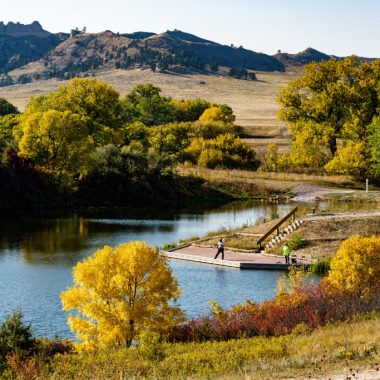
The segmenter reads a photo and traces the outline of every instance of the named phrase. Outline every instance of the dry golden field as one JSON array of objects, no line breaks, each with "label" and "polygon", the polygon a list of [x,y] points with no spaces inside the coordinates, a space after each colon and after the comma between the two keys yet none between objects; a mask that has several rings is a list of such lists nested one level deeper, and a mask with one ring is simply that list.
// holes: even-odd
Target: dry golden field
[{"label": "dry golden field", "polygon": [[[160,87],[164,95],[176,98],[195,98],[200,97],[210,101],[227,104],[232,107],[237,117],[237,124],[242,127],[242,135],[245,141],[256,148],[259,154],[269,142],[278,143],[281,152],[287,149],[289,137],[285,126],[277,120],[276,115],[279,108],[276,99],[280,88],[286,86],[289,81],[295,78],[297,74],[291,73],[271,73],[257,72],[257,81],[240,80],[223,76],[154,73],[149,70],[113,70],[98,73],[97,77],[111,85],[123,96],[139,83],[152,83]],[[56,90],[58,86],[67,83],[62,81],[50,80],[21,85],[16,85],[0,88],[0,96],[5,98],[14,104],[22,111],[25,107],[30,97],[42,95]],[[203,80],[204,84],[200,84]]]}]

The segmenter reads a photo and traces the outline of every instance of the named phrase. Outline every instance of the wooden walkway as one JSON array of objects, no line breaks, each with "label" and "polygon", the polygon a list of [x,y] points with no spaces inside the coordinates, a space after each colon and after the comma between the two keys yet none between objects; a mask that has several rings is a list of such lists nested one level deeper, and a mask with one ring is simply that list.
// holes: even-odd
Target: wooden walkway
[{"label": "wooden walkway", "polygon": [[[218,259],[214,259],[217,249],[215,248],[198,247],[189,245],[167,251],[163,251],[162,253],[173,259],[177,259],[215,265],[220,266],[233,267],[241,269],[281,270],[288,270],[289,265],[285,264],[284,257],[273,255],[268,255],[256,253],[244,253],[226,249],[224,255],[224,260],[221,259],[221,253],[218,257]],[[310,260],[297,258],[297,264],[291,264],[293,265],[306,267],[312,263]]]}]

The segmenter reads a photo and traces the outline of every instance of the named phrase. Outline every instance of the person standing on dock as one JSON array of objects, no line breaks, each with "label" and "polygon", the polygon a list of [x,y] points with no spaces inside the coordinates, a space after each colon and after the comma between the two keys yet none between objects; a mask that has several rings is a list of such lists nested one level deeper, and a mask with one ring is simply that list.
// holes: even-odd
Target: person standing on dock
[{"label": "person standing on dock", "polygon": [[218,248],[217,252],[214,258],[215,260],[221,252],[222,255],[222,260],[224,260],[224,241],[223,243],[222,238],[220,238],[220,239],[217,246]]},{"label": "person standing on dock", "polygon": [[289,260],[290,252],[291,252],[290,248],[286,242],[283,248],[283,252],[285,259],[285,264],[289,264]]}]

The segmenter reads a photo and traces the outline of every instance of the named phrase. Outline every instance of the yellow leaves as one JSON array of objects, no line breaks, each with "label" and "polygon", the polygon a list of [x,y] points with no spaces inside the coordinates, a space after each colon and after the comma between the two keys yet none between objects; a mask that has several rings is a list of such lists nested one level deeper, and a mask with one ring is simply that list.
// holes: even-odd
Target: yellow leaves
[{"label": "yellow leaves", "polygon": [[54,110],[49,110],[45,112],[26,113],[22,118],[20,125],[15,133],[15,137],[19,139],[18,143],[19,147],[19,156],[32,159],[36,164],[49,169],[76,173],[85,170],[87,162],[86,158],[92,149],[92,141],[88,137],[87,129],[79,116],[68,111],[61,112]]},{"label": "yellow leaves", "polygon": [[220,105],[218,106],[214,106],[206,109],[201,116],[200,115],[199,121],[204,122],[222,122],[226,124],[232,123],[235,121],[235,117],[232,112],[231,108],[225,105]]},{"label": "yellow leaves", "polygon": [[325,165],[325,168],[328,173],[339,174],[345,174],[358,176],[364,172],[367,166],[367,163],[365,157],[365,145],[363,141],[357,142],[350,141],[346,141],[341,144],[338,148],[336,153],[333,159]]},{"label": "yellow leaves", "polygon": [[364,294],[375,292],[379,292],[380,288],[380,237],[375,236],[369,237],[362,237],[354,235],[342,243],[336,255],[331,262],[331,269],[327,278],[327,282],[339,287]]},{"label": "yellow leaves", "polygon": [[107,246],[76,265],[73,271],[74,285],[61,294],[64,310],[76,309],[81,317],[69,317],[69,323],[71,328],[82,342],[82,349],[91,349],[104,346],[129,346],[139,335],[145,329],[161,332],[182,320],[183,314],[181,310],[171,305],[170,301],[176,300],[180,294],[177,282],[173,276],[165,258],[154,249],[143,242],[135,241],[114,248]]},{"label": "yellow leaves", "polygon": [[[277,283],[276,298],[280,298],[285,296],[290,293],[294,293],[301,288],[306,285],[307,280],[309,276],[309,272],[302,268],[290,267],[288,274],[281,277],[280,278]],[[303,296],[302,297],[297,300],[300,300]],[[297,299],[293,297],[292,299]]]},{"label": "yellow leaves", "polygon": [[[340,61],[334,60],[312,63],[306,66],[304,75],[289,83],[287,87],[281,90],[278,98],[281,108],[278,115],[281,120],[286,121],[293,135],[294,143],[290,162],[294,165],[320,167],[335,156],[334,161],[326,167],[329,171],[337,173],[360,174],[368,168],[368,162],[363,152],[368,147],[350,145],[352,141],[366,144],[367,133],[366,128],[371,122],[374,115],[378,112],[380,71],[376,62],[371,63],[359,61],[356,57],[352,56]],[[353,147],[358,156],[358,164],[353,162],[353,154],[349,157],[348,150]],[[336,155],[336,150],[338,141],[344,141],[342,151]],[[345,164],[345,158],[349,158],[350,164]]]},{"label": "yellow leaves", "polygon": [[225,133],[213,139],[195,138],[185,152],[192,162],[202,166],[211,168],[220,167],[227,167],[234,168],[239,167],[254,168],[256,167],[255,154],[254,150],[248,147],[241,139],[236,137],[231,133]]},{"label": "yellow leaves", "polygon": [[329,152],[327,146],[331,133],[330,127],[325,126],[321,126],[312,122],[305,123],[300,123],[296,124],[297,132],[294,137],[292,144],[292,150],[289,159],[293,165],[308,166],[320,166],[326,163],[329,157]]},{"label": "yellow leaves", "polygon": [[107,84],[96,79],[82,78],[74,78],[66,85],[60,86],[57,91],[46,96],[31,99],[24,113],[25,117],[37,113],[44,113],[50,110],[62,112],[69,112],[78,116],[86,128],[87,134],[91,135],[96,145],[104,145],[118,139],[116,132],[123,124],[121,113],[121,107],[117,91]]}]

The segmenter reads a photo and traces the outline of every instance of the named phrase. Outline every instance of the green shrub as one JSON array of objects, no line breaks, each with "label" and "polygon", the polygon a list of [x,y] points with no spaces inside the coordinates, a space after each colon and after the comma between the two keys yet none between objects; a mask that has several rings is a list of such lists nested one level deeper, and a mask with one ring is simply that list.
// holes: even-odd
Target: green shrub
[{"label": "green shrub", "polygon": [[175,248],[177,245],[174,243],[166,243],[162,248],[162,250],[169,250]]},{"label": "green shrub", "polygon": [[321,275],[326,275],[330,270],[330,259],[324,259],[320,260],[316,263],[312,264],[309,269],[311,273]]},{"label": "green shrub", "polygon": [[232,133],[233,135],[237,135],[237,128],[235,125],[227,124],[227,125],[221,122],[202,122],[198,121],[191,124],[191,132],[193,137],[197,138],[210,139],[214,139],[220,135],[223,135],[227,133]]},{"label": "green shrub", "polygon": [[30,325],[25,325],[22,321],[22,313],[19,311],[15,311],[14,313],[7,317],[5,321],[0,325],[0,371],[5,364],[6,356],[12,353],[18,353],[21,357],[29,352],[35,345],[35,341],[32,336],[31,327]]},{"label": "green shrub", "polygon": [[154,361],[162,361],[166,356],[165,348],[165,344],[162,337],[159,333],[149,332],[142,332],[140,344],[140,349],[144,357],[149,360]]},{"label": "green shrub", "polygon": [[299,233],[293,233],[291,237],[289,241],[288,240],[288,245],[291,250],[296,250],[304,247],[308,244],[307,243],[303,238],[303,236]]}]

